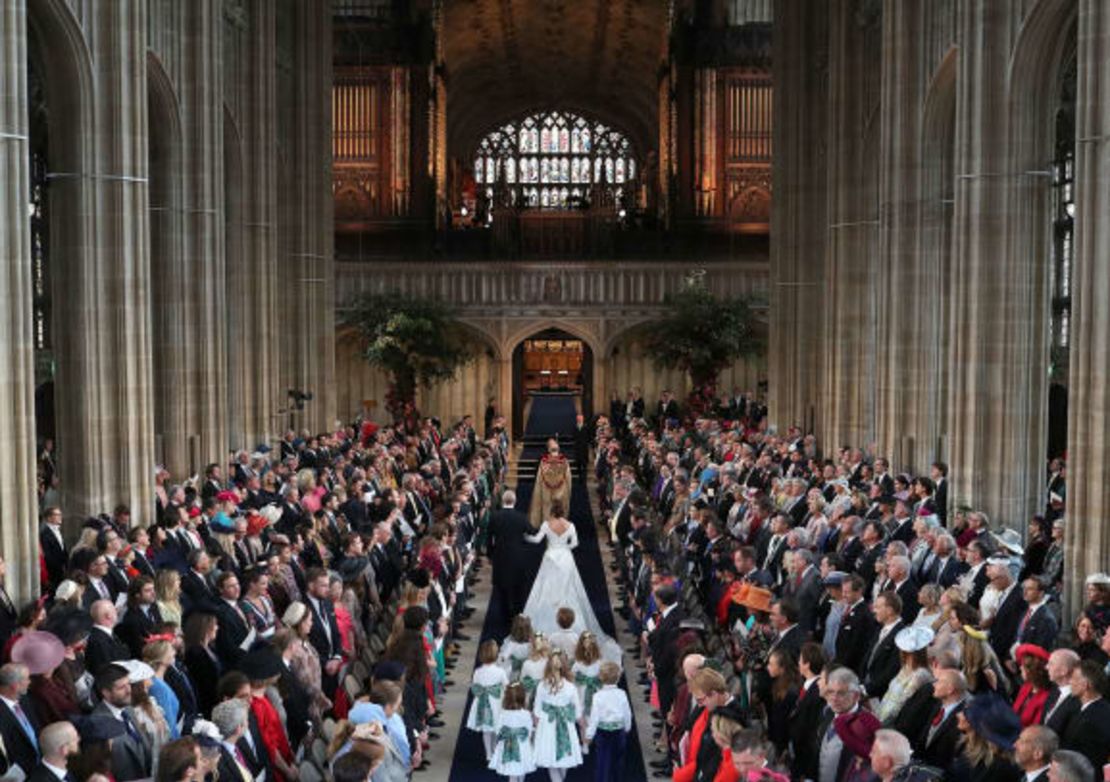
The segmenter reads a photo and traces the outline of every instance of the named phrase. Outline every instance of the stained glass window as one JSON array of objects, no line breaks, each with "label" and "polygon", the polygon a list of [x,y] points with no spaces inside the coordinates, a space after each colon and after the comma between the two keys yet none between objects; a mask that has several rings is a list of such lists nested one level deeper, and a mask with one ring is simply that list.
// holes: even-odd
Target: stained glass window
[{"label": "stained glass window", "polygon": [[[533,207],[556,209],[581,206],[582,199],[589,199],[596,191],[591,186],[600,185],[607,196],[617,201],[628,188],[619,186],[636,181],[637,167],[630,144],[623,134],[603,124],[562,110],[534,114],[500,127],[483,138],[475,152],[474,171],[477,182],[491,187],[500,185],[512,203]],[[566,185],[581,185],[569,189]]]}]

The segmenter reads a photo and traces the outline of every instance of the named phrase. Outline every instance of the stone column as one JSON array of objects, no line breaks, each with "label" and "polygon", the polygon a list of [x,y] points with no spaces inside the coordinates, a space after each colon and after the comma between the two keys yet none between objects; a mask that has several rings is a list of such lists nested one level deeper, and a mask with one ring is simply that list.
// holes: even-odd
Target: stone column
[{"label": "stone column", "polygon": [[1110,441],[1110,308],[1110,269],[1106,262],[1110,248],[1110,195],[1106,191],[1106,173],[1110,168],[1110,75],[1104,64],[1110,40],[1110,9],[1100,0],[1081,0],[1079,4],[1075,184],[1075,250],[1071,292],[1072,309],[1068,412],[1068,475],[1065,598],[1073,613],[1084,604],[1084,578],[1092,572],[1105,571],[1110,557],[1110,530],[1106,523],[1110,509],[1110,485],[1107,481],[1107,446]]},{"label": "stone column", "polygon": [[281,422],[275,415],[285,399],[278,396],[277,341],[272,336],[279,333],[278,279],[276,233],[277,227],[276,80],[275,25],[276,15],[274,4],[265,0],[252,0],[249,9],[250,26],[246,33],[243,59],[246,73],[242,119],[243,196],[242,201],[242,260],[244,269],[241,299],[231,305],[242,309],[243,344],[228,346],[233,355],[228,371],[238,374],[242,397],[230,400],[232,405],[239,405],[240,432],[234,433],[232,446],[248,449],[275,436]]},{"label": "stone column", "polygon": [[1043,51],[1027,48],[1014,52],[1015,30],[1021,29],[1024,8],[1015,3],[961,3],[958,13],[958,37],[961,42],[956,81],[955,199],[952,280],[954,319],[951,356],[952,385],[949,400],[951,497],[986,511],[994,524],[1021,528],[1038,505],[1044,476],[1047,367],[1047,231],[1048,175],[1046,161],[1051,158],[1051,142],[1036,140],[1047,133],[1051,111],[1043,101],[1051,69]]},{"label": "stone column", "polygon": [[291,339],[286,346],[293,355],[292,387],[314,394],[297,423],[317,432],[332,428],[335,422],[335,358],[333,220],[331,185],[331,139],[332,31],[330,0],[307,0],[294,4],[294,84],[289,87],[295,92],[294,115],[284,120],[295,124],[291,131],[291,191],[285,194],[290,201],[291,223],[288,265],[281,284],[290,286],[296,305],[296,314],[289,319]]},{"label": "stone column", "polygon": [[225,252],[223,58],[223,0],[197,0],[186,5],[186,34],[190,44],[186,67],[185,99],[187,164],[186,217],[188,243],[188,269],[192,282],[190,335],[195,344],[189,387],[190,430],[197,438],[194,448],[197,460],[192,469],[202,470],[208,462],[226,463],[228,444],[227,282]]},{"label": "stone column", "polygon": [[37,515],[34,415],[34,370],[33,361],[30,221],[27,213],[30,191],[27,68],[27,24],[25,0],[0,0],[0,167],[6,172],[0,181],[0,297],[5,303],[0,321],[0,365],[5,368],[0,387],[0,500],[6,520],[0,528],[0,553],[7,564],[7,588],[18,605],[38,594]]},{"label": "stone column", "polygon": [[881,6],[854,0],[832,0],[829,4],[828,161],[828,241],[825,298],[825,372],[816,398],[823,399],[824,417],[816,430],[827,451],[840,444],[865,445],[874,440],[875,386],[866,379],[875,377],[878,255],[878,144],[881,59]]},{"label": "stone column", "polygon": [[[131,506],[133,524],[152,522],[154,458],[150,270],[148,218],[147,71],[146,62],[147,2],[97,4],[85,22],[96,90],[85,98],[96,100],[92,141],[74,170],[53,172],[51,201],[81,198],[87,225],[57,227],[70,240],[83,230],[84,243],[59,260],[55,299],[66,304],[58,341],[57,410],[58,430],[65,434],[59,456],[63,506],[71,525],[86,516],[111,510],[119,502]],[[54,126],[51,133],[78,134],[84,129]]]},{"label": "stone column", "polygon": [[828,9],[825,3],[811,3],[804,0],[780,0],[775,5],[773,53],[775,93],[773,140],[776,160],[773,175],[775,202],[772,217],[771,248],[769,378],[769,420],[781,430],[794,423],[810,427],[821,414],[819,398],[824,352],[820,334],[823,324],[827,226],[826,175],[827,59]]},{"label": "stone column", "polygon": [[[877,312],[876,379],[877,452],[890,458],[894,469],[924,474],[928,463],[939,456],[936,449],[942,427],[941,339],[946,327],[940,308],[946,286],[944,270],[950,236],[942,230],[951,209],[943,203],[946,183],[951,183],[951,156],[937,132],[943,129],[945,116],[937,116],[936,126],[924,126],[922,114],[945,114],[941,103],[955,95],[926,94],[933,69],[926,60],[922,0],[888,3],[884,6],[880,167],[879,249],[876,282],[882,304]],[[933,85],[938,93],[952,88],[953,83]],[[923,241],[923,223],[929,227],[929,241]]]}]

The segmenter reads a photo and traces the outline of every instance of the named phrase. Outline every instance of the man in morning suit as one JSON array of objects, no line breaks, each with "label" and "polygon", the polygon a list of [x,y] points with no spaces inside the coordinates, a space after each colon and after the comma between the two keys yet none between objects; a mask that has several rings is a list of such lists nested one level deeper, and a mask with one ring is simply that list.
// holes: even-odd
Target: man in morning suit
[{"label": "man in morning suit", "polygon": [[901,615],[901,600],[894,591],[886,591],[879,594],[874,603],[873,610],[874,616],[879,625],[878,631],[874,636],[866,659],[862,682],[868,698],[881,699],[901,667],[900,652],[896,644],[896,637],[904,625]]},{"label": "man in morning suit", "polygon": [[324,692],[334,692],[338,682],[338,673],[342,663],[342,655],[340,634],[332,601],[328,598],[329,584],[327,572],[321,568],[311,568],[306,574],[306,602],[314,617],[309,640],[318,653],[322,670],[323,686]]},{"label": "man in morning suit", "polygon": [[1014,761],[1023,769],[1025,782],[1048,782],[1052,756],[1059,746],[1059,738],[1054,732],[1042,725],[1034,724],[1023,729],[1014,745]]},{"label": "man in morning suit", "polygon": [[1043,709],[1041,723],[1050,728],[1060,737],[1064,734],[1069,720],[1079,709],[1079,700],[1071,694],[1071,676],[1080,663],[1080,658],[1073,649],[1057,649],[1051,653],[1047,665],[1047,672],[1053,684]]},{"label": "man in morning suit", "polygon": [[870,643],[875,631],[875,621],[864,599],[865,581],[857,574],[852,574],[842,583],[842,590],[846,607],[837,633],[835,646],[837,662],[858,674],[863,671],[870,647]]},{"label": "man in morning suit", "polygon": [[951,769],[958,755],[958,747],[962,734],[959,728],[957,716],[963,709],[967,698],[967,681],[960,671],[953,669],[943,669],[937,672],[934,684],[934,695],[938,703],[934,714],[922,733],[914,743],[915,754],[925,763],[947,771]]},{"label": "man in morning suit", "polygon": [[676,688],[675,681],[679,663],[676,646],[684,613],[678,604],[678,592],[673,584],[666,583],[659,586],[654,593],[660,615],[654,627],[645,634],[650,653],[653,669],[658,688],[661,714],[667,715],[675,696]]},{"label": "man in morning suit", "polygon": [[1084,660],[1073,672],[1071,679],[1071,692],[1079,701],[1079,708],[1068,723],[1061,738],[1061,747],[1078,752],[1086,757],[1097,770],[1105,765],[1110,757],[1110,705],[1102,695],[1106,690],[1107,680],[1102,668],[1093,660]]},{"label": "man in morning suit", "polygon": [[9,765],[18,765],[24,774],[28,774],[39,763],[40,755],[38,736],[39,728],[31,702],[27,694],[30,684],[30,675],[26,666],[16,663],[8,663],[0,668],[0,734],[5,740]]},{"label": "man in morning suit", "polygon": [[39,532],[40,547],[45,564],[48,578],[47,588],[52,592],[65,577],[69,554],[65,544],[61,528],[63,519],[61,510],[55,506],[46,509]]}]

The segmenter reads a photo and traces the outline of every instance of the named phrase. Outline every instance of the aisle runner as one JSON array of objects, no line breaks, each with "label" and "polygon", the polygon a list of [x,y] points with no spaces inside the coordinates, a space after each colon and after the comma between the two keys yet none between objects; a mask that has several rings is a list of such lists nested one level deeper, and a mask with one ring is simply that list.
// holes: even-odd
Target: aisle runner
[{"label": "aisle runner", "polygon": [[573,434],[575,427],[576,408],[573,396],[560,395],[535,394],[532,398],[532,404],[525,430],[525,435],[544,435]]},{"label": "aisle runner", "polygon": [[[580,544],[573,553],[594,611],[605,632],[616,638],[612,609],[609,600],[605,571],[586,487],[577,481],[572,490],[570,516],[577,529]],[[457,744],[449,782],[490,782],[500,778],[484,764],[484,750],[479,733],[463,729]],[[630,782],[640,782],[646,779],[643,756],[634,725],[629,737],[625,772],[621,777]],[[500,642],[508,635],[509,621],[504,617],[497,596],[493,593],[481,639],[492,638]],[[567,782],[586,782],[593,779],[592,756],[587,755],[585,763],[568,774]],[[534,399],[528,430],[534,433],[533,421],[538,408],[548,423],[550,411],[538,403],[567,401],[556,397]],[[518,508],[527,511],[531,498],[533,483],[529,481],[517,486]],[[571,432],[574,426],[574,409],[571,401],[568,420],[565,410],[557,427],[540,430],[546,433],[560,431]],[[527,777],[527,782],[546,782],[549,778],[546,770],[541,769]],[[458,668],[459,687],[469,682],[472,671]],[[464,720],[465,714],[451,717]],[[488,578],[488,567],[483,575]],[[471,705],[468,698],[467,714]],[[622,677],[622,687],[627,685]],[[631,664],[627,657],[624,664]]]}]

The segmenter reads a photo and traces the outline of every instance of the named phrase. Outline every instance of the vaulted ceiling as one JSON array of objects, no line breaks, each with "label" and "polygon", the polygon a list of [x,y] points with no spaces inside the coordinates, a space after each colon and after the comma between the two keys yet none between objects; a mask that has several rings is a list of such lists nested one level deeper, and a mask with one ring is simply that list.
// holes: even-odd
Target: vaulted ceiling
[{"label": "vaulted ceiling", "polygon": [[523,113],[544,108],[567,108],[598,119],[626,133],[640,156],[657,144],[658,77],[666,36],[667,0],[446,0],[443,28],[448,101],[449,144],[453,154],[467,156],[486,132]]}]

